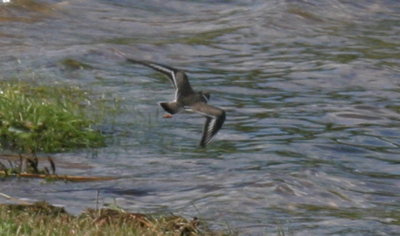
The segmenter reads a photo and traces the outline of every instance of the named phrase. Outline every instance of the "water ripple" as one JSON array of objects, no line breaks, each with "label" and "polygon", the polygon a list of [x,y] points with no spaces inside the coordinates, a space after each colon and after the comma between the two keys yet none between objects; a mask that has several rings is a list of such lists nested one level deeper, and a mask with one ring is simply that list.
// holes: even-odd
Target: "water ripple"
[{"label": "water ripple", "polygon": [[[75,213],[95,203],[94,199],[98,190],[105,205],[116,202],[124,208],[133,210],[164,211],[212,219],[216,227],[224,228],[225,222],[245,235],[261,235],[283,231],[299,235],[345,234],[350,235],[393,235],[398,232],[399,184],[400,106],[399,85],[400,9],[397,1],[312,1],[246,0],[224,1],[158,1],[45,1],[26,0],[0,7],[0,40],[2,79],[16,78],[51,83],[65,82],[89,88],[109,100],[118,99],[122,108],[112,121],[102,125],[110,136],[107,147],[93,151],[57,154],[57,159],[84,163],[91,167],[84,170],[60,166],[60,172],[94,175],[118,175],[124,178],[112,182],[91,184],[53,183],[44,185],[35,181],[3,180],[0,190],[14,196],[48,200],[53,203],[66,205],[67,209]],[[193,88],[211,91],[211,103],[227,110],[227,121],[208,149],[195,148],[201,134],[204,118],[197,115],[179,115],[164,120],[158,102],[173,99],[173,90],[167,79],[147,68],[126,63],[112,52],[114,47],[133,57],[158,61],[187,71]],[[59,62],[69,58],[87,63],[92,69],[69,70]]]}]

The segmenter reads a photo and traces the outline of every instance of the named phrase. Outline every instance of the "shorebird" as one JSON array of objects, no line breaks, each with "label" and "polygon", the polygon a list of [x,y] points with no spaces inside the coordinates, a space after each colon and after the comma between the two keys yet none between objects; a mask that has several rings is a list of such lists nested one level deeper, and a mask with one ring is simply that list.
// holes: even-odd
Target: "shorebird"
[{"label": "shorebird", "polygon": [[131,63],[140,64],[146,66],[164,74],[169,78],[175,90],[175,100],[168,102],[159,102],[160,106],[167,112],[172,115],[184,111],[194,112],[203,115],[206,119],[205,123],[203,127],[202,137],[199,144],[200,147],[204,147],[208,144],[221,128],[225,120],[226,115],[223,109],[207,104],[210,98],[210,94],[202,91],[194,91],[191,86],[185,72],[165,65],[149,61],[144,61],[128,58],[126,60]]}]

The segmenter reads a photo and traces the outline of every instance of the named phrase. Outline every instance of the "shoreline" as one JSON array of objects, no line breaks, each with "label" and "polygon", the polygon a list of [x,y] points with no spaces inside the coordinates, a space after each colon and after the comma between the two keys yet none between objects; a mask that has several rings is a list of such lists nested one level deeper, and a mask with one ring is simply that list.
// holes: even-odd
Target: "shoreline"
[{"label": "shoreline", "polygon": [[215,231],[209,230],[206,223],[196,217],[190,220],[183,217],[171,214],[167,215],[147,214],[127,212],[121,209],[113,209],[107,208],[95,209],[89,208],[85,210],[80,214],[76,216],[70,214],[62,207],[54,206],[46,202],[36,202],[32,204],[0,204],[0,234],[3,235],[118,235],[191,235],[195,236],[200,235],[213,235],[217,236],[228,235],[236,235],[228,232]]}]

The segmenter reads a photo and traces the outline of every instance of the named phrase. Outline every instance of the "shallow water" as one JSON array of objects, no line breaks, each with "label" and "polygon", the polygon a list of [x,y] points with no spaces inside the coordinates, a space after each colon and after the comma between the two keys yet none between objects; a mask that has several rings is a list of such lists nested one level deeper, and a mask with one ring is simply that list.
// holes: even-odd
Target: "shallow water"
[{"label": "shallow water", "polygon": [[[213,228],[231,228],[245,235],[262,235],[283,232],[295,235],[393,235],[400,230],[400,149],[400,6],[397,1],[315,1],[242,0],[232,1],[103,1],[97,0],[45,1],[13,0],[10,4],[0,4],[0,60],[3,79],[14,77],[29,80],[40,80],[78,85],[103,95],[111,102],[117,100],[122,109],[100,127],[109,135],[108,147],[96,150],[84,150],[56,155],[58,161],[77,163],[73,168],[59,167],[59,173],[90,175],[123,176],[120,180],[94,183],[44,183],[34,180],[7,179],[1,181],[0,191],[16,197],[43,200],[66,206],[70,212],[77,213],[87,207],[95,207],[98,191],[100,204],[116,204],[128,210],[152,212],[162,211],[210,220]],[[197,148],[204,119],[194,114],[175,115],[172,119],[163,119],[158,102],[172,100],[173,92],[167,79],[150,69],[126,63],[111,50],[115,48],[135,58],[152,60],[187,70],[193,87],[211,92],[211,103],[227,110],[226,124],[206,150]],[[66,59],[72,59],[88,64],[90,68],[70,68],[61,62]]]}]

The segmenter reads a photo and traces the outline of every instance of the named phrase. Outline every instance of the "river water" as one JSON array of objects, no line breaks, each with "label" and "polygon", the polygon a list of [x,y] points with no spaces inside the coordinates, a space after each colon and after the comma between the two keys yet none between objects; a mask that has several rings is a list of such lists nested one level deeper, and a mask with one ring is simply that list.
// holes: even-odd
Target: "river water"
[{"label": "river water", "polygon": [[[99,204],[116,205],[128,210],[144,212],[172,212],[189,218],[196,216],[209,221],[213,229],[232,229],[242,235],[275,235],[280,232],[295,235],[393,235],[400,231],[400,7],[397,0],[362,0],[358,1],[336,0],[303,0],[161,1],[91,0],[51,1],[11,0],[11,3],[0,3],[0,49],[1,79],[14,78],[77,85],[101,95],[112,104],[118,100],[119,112],[110,115],[100,127],[108,136],[107,147],[94,150],[83,150],[55,155],[58,162],[68,162],[70,166],[59,164],[59,173],[124,177],[118,180],[92,183],[43,182],[39,180],[6,179],[1,181],[0,191],[15,197],[49,201],[77,214],[87,207],[95,207],[97,195]],[[115,48],[134,58],[152,60],[186,70],[194,88],[211,91],[211,104],[227,110],[227,120],[213,142],[205,149],[197,148],[204,119],[196,114],[179,114],[170,119],[162,119],[163,111],[156,103],[173,99],[173,89],[165,77],[147,68],[126,63],[113,52]],[[86,64],[82,68],[70,67],[63,63],[68,58]]]}]

